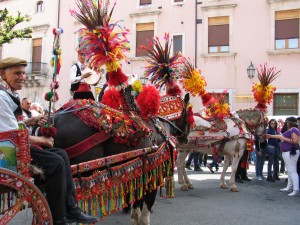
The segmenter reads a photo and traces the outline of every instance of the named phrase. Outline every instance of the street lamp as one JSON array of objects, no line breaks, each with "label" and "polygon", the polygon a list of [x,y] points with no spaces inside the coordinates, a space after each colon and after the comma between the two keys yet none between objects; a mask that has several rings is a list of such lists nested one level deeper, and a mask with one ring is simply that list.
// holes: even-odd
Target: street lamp
[{"label": "street lamp", "polygon": [[255,68],[251,60],[251,64],[248,66],[247,71],[248,77],[251,79],[253,79],[255,74]]},{"label": "street lamp", "polygon": [[144,76],[142,77],[140,77],[140,79],[142,83],[143,86],[147,84],[148,80],[148,78]]}]

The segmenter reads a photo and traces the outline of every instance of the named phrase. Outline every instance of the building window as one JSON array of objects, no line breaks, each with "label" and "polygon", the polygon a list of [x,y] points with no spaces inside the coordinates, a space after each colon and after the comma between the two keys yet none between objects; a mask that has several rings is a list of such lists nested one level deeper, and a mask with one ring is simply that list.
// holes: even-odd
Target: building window
[{"label": "building window", "polygon": [[176,52],[180,52],[183,53],[183,35],[173,35],[173,56]]},{"label": "building window", "polygon": [[44,8],[43,10],[43,1],[38,1],[36,5],[36,12],[38,13],[43,12]]},{"label": "building window", "polygon": [[152,0],[140,0],[140,6],[144,5],[148,5],[152,4]]},{"label": "building window", "polygon": [[273,109],[274,115],[298,115],[298,94],[294,93],[275,93],[274,96],[274,100]]},{"label": "building window", "polygon": [[275,49],[295,49],[299,48],[299,25],[300,13],[300,9],[295,9],[297,10],[289,10],[279,11],[275,12]]},{"label": "building window", "polygon": [[222,53],[229,52],[229,16],[224,16],[220,17],[212,17],[208,18],[208,47],[209,53]]},{"label": "building window", "polygon": [[38,39],[33,39],[32,52],[32,71],[36,72],[40,72],[41,70],[41,66],[42,48],[42,38],[36,38]]},{"label": "building window", "polygon": [[140,46],[144,45],[145,47],[147,44],[147,40],[149,40],[151,41],[154,35],[154,23],[139,23],[141,24],[136,24],[136,56],[138,57],[143,56],[147,56],[148,54],[146,50],[140,48]]}]

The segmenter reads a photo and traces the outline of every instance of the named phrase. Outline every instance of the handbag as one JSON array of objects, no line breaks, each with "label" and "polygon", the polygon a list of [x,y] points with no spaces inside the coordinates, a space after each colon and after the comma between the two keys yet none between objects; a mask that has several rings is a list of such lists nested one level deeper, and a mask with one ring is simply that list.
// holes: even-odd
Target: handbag
[{"label": "handbag", "polygon": [[296,151],[300,148],[299,145],[300,144],[292,144],[292,147],[290,151],[290,155],[293,155],[291,156],[296,155]]}]

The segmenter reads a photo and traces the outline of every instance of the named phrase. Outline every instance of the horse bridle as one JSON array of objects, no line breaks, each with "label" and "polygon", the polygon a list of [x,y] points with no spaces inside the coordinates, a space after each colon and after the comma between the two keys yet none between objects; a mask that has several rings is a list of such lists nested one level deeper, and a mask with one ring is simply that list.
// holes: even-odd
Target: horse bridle
[{"label": "horse bridle", "polygon": [[[255,136],[259,136],[257,134],[257,128],[260,126],[258,125],[264,123],[264,118],[263,113],[261,113],[260,118],[260,120],[256,123],[252,125],[247,123],[246,120],[241,117],[244,120],[245,124],[246,127],[248,131],[250,131],[251,134]],[[263,134],[266,132],[263,132],[262,135],[263,137]],[[264,129],[265,131],[265,127],[264,125]]]}]

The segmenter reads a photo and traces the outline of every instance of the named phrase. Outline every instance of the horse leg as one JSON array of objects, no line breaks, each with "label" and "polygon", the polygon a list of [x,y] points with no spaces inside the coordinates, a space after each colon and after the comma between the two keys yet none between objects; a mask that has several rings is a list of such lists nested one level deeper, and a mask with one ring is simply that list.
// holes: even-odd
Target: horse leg
[{"label": "horse leg", "polygon": [[144,197],[144,202],[141,215],[139,222],[139,225],[150,225],[150,217],[151,209],[154,204],[157,193],[157,190],[152,190],[152,191],[147,193]]},{"label": "horse leg", "polygon": [[185,161],[182,167],[183,168],[182,172],[183,170],[183,174],[184,182],[188,189],[194,189],[193,185],[190,181],[186,172],[185,167]]},{"label": "horse leg", "polygon": [[240,190],[236,187],[235,180],[235,176],[239,162],[242,156],[244,151],[244,147],[239,150],[239,151],[234,153],[232,160],[232,164],[231,168],[232,168],[230,179],[230,183],[229,183],[231,191],[233,192],[237,192]]},{"label": "horse leg", "polygon": [[139,225],[139,221],[141,216],[141,205],[143,204],[143,200],[136,200],[133,205],[132,207],[131,214],[131,224],[134,225]]},{"label": "horse leg", "polygon": [[220,187],[224,189],[227,189],[228,188],[228,184],[227,186],[225,179],[225,174],[229,166],[230,161],[231,157],[230,155],[224,155],[224,163],[222,172],[220,180]]},{"label": "horse leg", "polygon": [[181,189],[182,191],[186,191],[190,188],[188,188],[188,184],[184,181],[186,180],[185,177],[187,177],[185,169],[185,159],[187,155],[187,151],[180,151],[178,155],[178,157],[176,161],[178,177],[178,183],[181,184]]}]

